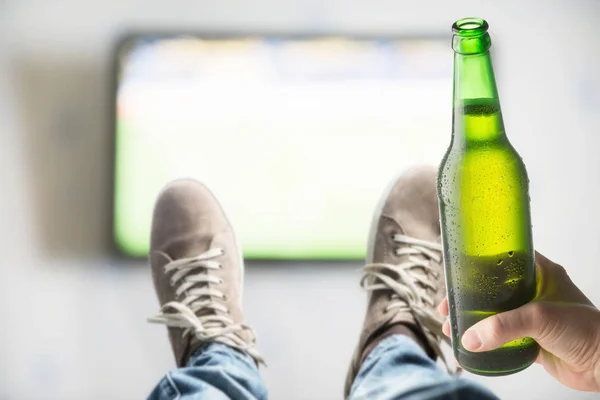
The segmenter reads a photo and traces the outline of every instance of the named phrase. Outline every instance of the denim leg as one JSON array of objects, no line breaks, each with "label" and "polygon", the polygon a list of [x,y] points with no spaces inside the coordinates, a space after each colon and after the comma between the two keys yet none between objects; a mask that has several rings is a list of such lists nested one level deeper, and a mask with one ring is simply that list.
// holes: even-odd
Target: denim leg
[{"label": "denim leg", "polygon": [[403,335],[392,335],[382,341],[365,359],[353,384],[349,398],[352,400],[367,399],[390,400],[394,399],[411,400],[499,400],[496,396],[487,389],[471,381],[455,378],[442,371],[413,340]]},{"label": "denim leg", "polygon": [[158,384],[149,396],[148,400],[181,400],[204,399],[216,400],[225,399],[247,399],[252,400],[257,399],[267,399],[267,390],[260,376],[256,365],[252,358],[242,352],[220,343],[212,342],[198,349],[190,359],[186,367],[169,371],[166,375]]}]

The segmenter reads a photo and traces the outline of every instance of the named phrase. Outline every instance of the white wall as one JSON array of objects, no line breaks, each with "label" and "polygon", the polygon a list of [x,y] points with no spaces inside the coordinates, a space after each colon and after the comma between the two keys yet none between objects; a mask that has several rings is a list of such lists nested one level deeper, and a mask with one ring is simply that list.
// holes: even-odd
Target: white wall
[{"label": "white wall", "polygon": [[[104,244],[107,225],[109,98],[110,51],[118,33],[135,28],[256,31],[305,31],[310,30],[449,35],[449,24],[463,16],[482,16],[490,22],[497,52],[495,60],[507,132],[526,162],[531,180],[535,242],[539,250],[568,267],[571,276],[600,305],[598,262],[600,258],[600,210],[596,203],[600,195],[600,29],[600,1],[424,1],[358,0],[158,1],[4,0],[0,2],[0,218],[0,399],[127,399],[143,397],[172,362],[163,330],[143,323],[157,309],[149,279],[144,267],[131,268],[107,258]],[[306,269],[276,270],[253,269],[249,272],[246,305],[248,317],[260,334],[260,343],[271,365],[264,373],[274,399],[328,399],[340,396],[344,373],[357,335],[363,308],[355,265],[323,266]],[[594,396],[570,392],[551,380],[537,366],[513,377],[483,380],[505,398],[520,398],[523,389],[534,392],[527,398],[582,399]],[[332,304],[325,310],[317,306],[325,300]]]}]

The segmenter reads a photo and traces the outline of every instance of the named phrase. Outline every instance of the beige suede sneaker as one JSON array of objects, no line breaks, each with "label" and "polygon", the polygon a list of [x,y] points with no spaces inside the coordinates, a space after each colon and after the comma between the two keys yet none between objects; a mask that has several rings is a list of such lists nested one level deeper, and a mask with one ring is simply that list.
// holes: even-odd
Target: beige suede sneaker
[{"label": "beige suede sneaker", "polygon": [[393,325],[401,323],[419,333],[431,357],[443,356],[440,346],[442,340],[447,340],[441,330],[444,319],[438,312],[436,308],[445,295],[445,286],[436,184],[436,168],[418,167],[408,171],[395,180],[384,194],[374,214],[368,245],[367,258],[361,285],[368,293],[367,310],[359,342],[352,359],[345,385],[345,398],[348,396],[363,359],[365,349],[384,331]]},{"label": "beige suede sneaker", "polygon": [[154,210],[149,258],[155,288],[161,307],[160,313],[148,321],[166,325],[178,368],[185,366],[192,353],[204,343],[219,342],[246,352],[258,363],[265,363],[255,347],[255,335],[251,328],[245,324],[241,305],[244,273],[243,259],[231,226],[219,204],[210,191],[201,183],[191,180],[177,180],[167,185],[159,195]]}]

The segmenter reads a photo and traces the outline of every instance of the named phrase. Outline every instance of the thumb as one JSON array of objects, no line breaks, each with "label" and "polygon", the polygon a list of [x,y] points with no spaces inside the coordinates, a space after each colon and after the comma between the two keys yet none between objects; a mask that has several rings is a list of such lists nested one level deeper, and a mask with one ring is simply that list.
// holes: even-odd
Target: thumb
[{"label": "thumb", "polygon": [[531,336],[543,348],[557,357],[571,364],[588,367],[600,360],[600,312],[593,307],[585,305],[572,305],[549,302],[533,302],[519,308],[489,317],[479,322],[467,330],[462,338],[462,344],[466,350],[476,352],[493,350],[511,341]]},{"label": "thumb", "polygon": [[566,329],[564,315],[560,318],[556,318],[557,310],[555,306],[550,303],[533,302],[516,309],[491,316],[479,322],[467,330],[462,338],[463,347],[467,350],[476,352],[493,350],[511,341],[527,337],[532,337],[544,348],[552,347],[563,334]]}]

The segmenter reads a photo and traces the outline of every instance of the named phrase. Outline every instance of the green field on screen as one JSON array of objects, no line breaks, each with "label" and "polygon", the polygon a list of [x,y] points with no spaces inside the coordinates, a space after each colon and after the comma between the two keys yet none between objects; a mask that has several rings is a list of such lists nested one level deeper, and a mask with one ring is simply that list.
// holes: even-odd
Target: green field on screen
[{"label": "green field on screen", "polygon": [[372,211],[383,189],[392,178],[412,164],[438,164],[447,144],[451,120],[451,77],[447,43],[437,41],[348,39],[338,38],[287,39],[240,38],[230,40],[183,38],[133,39],[120,48],[115,132],[114,239],[124,254],[139,257],[147,255],[152,209],[157,194],[168,181],[186,176],[205,182],[221,202],[238,235],[246,258],[271,259],[358,259],[364,257]]}]

